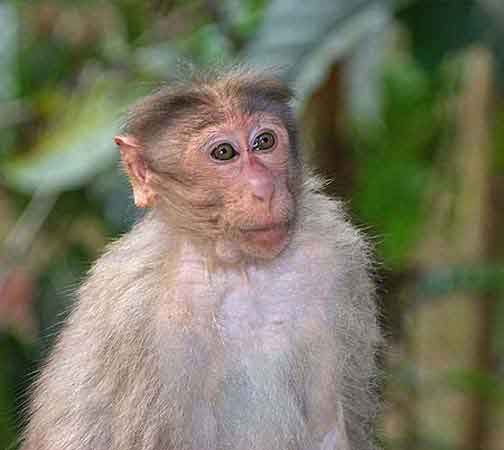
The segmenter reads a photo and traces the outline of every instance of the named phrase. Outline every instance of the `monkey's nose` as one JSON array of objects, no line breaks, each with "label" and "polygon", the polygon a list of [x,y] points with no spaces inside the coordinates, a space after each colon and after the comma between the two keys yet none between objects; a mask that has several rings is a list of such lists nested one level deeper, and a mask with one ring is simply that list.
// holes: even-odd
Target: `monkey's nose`
[{"label": "monkey's nose", "polygon": [[242,173],[246,179],[252,195],[255,199],[265,202],[270,202],[274,192],[274,180],[272,172],[262,163],[254,157],[249,157],[246,161],[245,169]]},{"label": "monkey's nose", "polygon": [[274,191],[274,186],[273,181],[271,175],[261,174],[262,175],[251,176],[249,179],[249,183],[253,197],[261,201],[268,202],[270,201]]}]

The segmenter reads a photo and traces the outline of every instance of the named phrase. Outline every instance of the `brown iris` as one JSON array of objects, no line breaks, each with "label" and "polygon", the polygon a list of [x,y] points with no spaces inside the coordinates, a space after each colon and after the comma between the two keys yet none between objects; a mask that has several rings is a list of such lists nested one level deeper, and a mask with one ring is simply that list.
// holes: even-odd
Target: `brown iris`
[{"label": "brown iris", "polygon": [[259,135],[255,138],[253,142],[252,147],[254,151],[263,151],[270,150],[275,144],[275,136],[270,132],[264,132]]},{"label": "brown iris", "polygon": [[211,157],[216,160],[221,161],[228,161],[234,158],[237,153],[231,144],[227,143],[220,144],[211,151]]}]

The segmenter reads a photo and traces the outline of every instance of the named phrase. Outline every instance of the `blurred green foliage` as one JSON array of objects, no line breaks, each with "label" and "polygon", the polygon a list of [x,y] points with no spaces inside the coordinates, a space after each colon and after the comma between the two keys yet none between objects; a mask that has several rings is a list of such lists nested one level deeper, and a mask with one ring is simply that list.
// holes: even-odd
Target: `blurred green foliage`
[{"label": "blurred green foliage", "polygon": [[[138,214],[131,204],[128,184],[119,169],[112,139],[125,106],[175,74],[187,60],[201,67],[244,61],[260,67],[273,66],[298,90],[296,107],[300,112],[336,67],[344,73],[342,104],[348,126],[344,134],[353,175],[350,207],[358,222],[370,226],[369,233],[375,237],[379,259],[392,277],[406,273],[431,211],[424,200],[447,142],[453,135],[453,112],[446,106],[459,91],[460,67],[457,60],[468,46],[478,44],[490,47],[498,68],[497,91],[504,85],[504,8],[499,0],[411,0],[407,1],[363,0],[260,0],[190,1],[172,0],[92,2],[45,0],[31,2],[8,0],[0,4],[0,126],[0,218],[5,208],[18,217],[31,206],[32,194],[46,194],[58,199],[40,229],[33,230],[29,252],[8,243],[0,248],[0,281],[19,263],[31,265],[36,293],[28,300],[33,306],[40,335],[36,344],[9,324],[0,333],[0,449],[12,445],[22,423],[22,395],[34,368],[46,352],[72,302],[72,293],[107,240],[127,230]],[[414,285],[419,298],[432,300],[451,291],[490,292],[498,296],[492,340],[498,360],[496,373],[454,371],[441,375],[450,389],[475,392],[503,404],[504,318],[502,250],[494,260],[477,267],[454,266],[421,275]],[[504,172],[504,104],[501,96],[496,96],[492,170],[500,178]],[[413,361],[409,362],[390,375],[408,393],[418,382]],[[426,448],[442,448],[431,441]]]}]

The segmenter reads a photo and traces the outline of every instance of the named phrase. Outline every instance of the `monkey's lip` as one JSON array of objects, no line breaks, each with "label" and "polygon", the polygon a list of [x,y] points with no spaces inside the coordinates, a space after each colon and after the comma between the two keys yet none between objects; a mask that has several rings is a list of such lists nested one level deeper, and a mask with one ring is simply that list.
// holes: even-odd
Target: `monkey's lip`
[{"label": "monkey's lip", "polygon": [[287,221],[282,223],[274,223],[268,224],[254,225],[244,226],[240,227],[240,231],[247,233],[266,232],[277,231],[281,231],[283,232],[287,230],[288,226]]},{"label": "monkey's lip", "polygon": [[272,244],[281,242],[285,240],[288,233],[288,223],[276,223],[274,224],[249,226],[240,228],[240,229],[243,234],[245,239],[252,241]]}]

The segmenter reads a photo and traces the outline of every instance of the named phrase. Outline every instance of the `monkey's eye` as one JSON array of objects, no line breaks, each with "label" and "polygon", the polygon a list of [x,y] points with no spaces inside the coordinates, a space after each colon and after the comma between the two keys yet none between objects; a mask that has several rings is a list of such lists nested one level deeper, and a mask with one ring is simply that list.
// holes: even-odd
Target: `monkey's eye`
[{"label": "monkey's eye", "polygon": [[252,149],[255,151],[263,151],[271,149],[275,144],[275,136],[270,132],[264,132],[256,137],[253,142]]},{"label": "monkey's eye", "polygon": [[216,160],[221,161],[228,161],[234,158],[237,154],[237,153],[231,144],[227,143],[220,144],[211,151],[211,157]]}]

